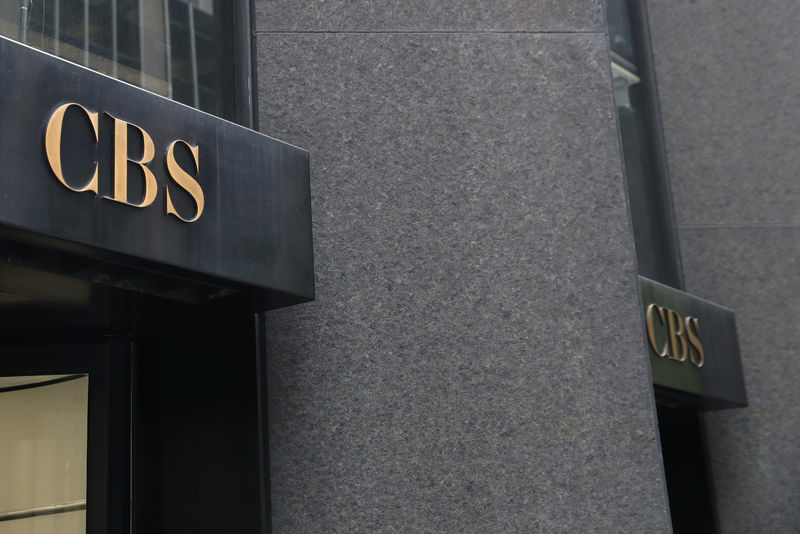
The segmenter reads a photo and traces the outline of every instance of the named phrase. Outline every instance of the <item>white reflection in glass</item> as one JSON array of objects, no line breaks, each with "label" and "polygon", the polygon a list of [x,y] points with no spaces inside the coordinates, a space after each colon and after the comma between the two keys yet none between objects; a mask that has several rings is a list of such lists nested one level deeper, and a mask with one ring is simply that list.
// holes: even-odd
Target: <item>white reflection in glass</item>
[{"label": "white reflection in glass", "polygon": [[86,532],[87,431],[88,399],[88,375],[41,375],[22,377],[0,377],[0,534],[77,534]]}]

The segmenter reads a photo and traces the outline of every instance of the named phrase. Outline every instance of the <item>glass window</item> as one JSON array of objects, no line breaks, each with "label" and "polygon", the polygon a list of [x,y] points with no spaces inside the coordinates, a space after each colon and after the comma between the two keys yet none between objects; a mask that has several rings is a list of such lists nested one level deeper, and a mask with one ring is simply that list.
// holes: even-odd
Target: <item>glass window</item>
[{"label": "glass window", "polygon": [[234,109],[232,3],[221,0],[0,0],[0,34],[164,96],[228,119],[233,119]]},{"label": "glass window", "polygon": [[0,489],[0,534],[77,534],[86,532],[88,389],[88,375],[38,375],[28,376],[0,377]]},{"label": "glass window", "polygon": [[616,105],[619,123],[639,274],[677,288],[682,286],[679,255],[673,222],[672,205],[663,150],[660,144],[660,127],[652,74],[647,55],[642,52],[648,44],[639,24],[634,24],[635,16],[642,9],[638,0],[608,0],[606,4]]},{"label": "glass window", "polygon": [[607,0],[606,4],[609,38],[609,44],[615,61],[621,59],[625,66],[635,68],[634,64],[636,63],[634,38],[630,15],[630,11],[626,0]]}]

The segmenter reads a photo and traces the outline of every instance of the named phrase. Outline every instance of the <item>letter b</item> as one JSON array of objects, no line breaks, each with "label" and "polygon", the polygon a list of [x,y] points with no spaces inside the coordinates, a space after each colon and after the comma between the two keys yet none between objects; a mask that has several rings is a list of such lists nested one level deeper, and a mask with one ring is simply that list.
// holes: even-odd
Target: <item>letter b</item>
[{"label": "letter b", "polygon": [[[687,359],[688,353],[688,347],[683,335],[684,334],[682,317],[675,311],[667,309],[667,317],[670,345],[670,357],[678,361],[683,362]],[[679,342],[681,347],[679,354],[678,347]]]},{"label": "letter b", "polygon": [[[153,203],[157,194],[157,181],[151,170],[146,166],[154,159],[155,151],[153,140],[146,131],[136,125],[109,115],[114,121],[114,196],[105,196],[105,198],[136,207],[146,207]],[[139,166],[144,176],[144,194],[141,202],[137,203],[128,201],[128,162]],[[135,160],[130,158],[128,152],[128,126],[138,129],[143,139],[143,150],[141,159]]]}]

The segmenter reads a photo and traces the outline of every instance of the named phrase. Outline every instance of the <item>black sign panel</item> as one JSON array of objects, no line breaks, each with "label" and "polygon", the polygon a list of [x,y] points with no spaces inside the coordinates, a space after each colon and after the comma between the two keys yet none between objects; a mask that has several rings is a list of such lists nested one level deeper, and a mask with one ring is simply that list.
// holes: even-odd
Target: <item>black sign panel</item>
[{"label": "black sign panel", "polygon": [[266,297],[266,307],[310,300],[314,295],[308,154],[303,150],[12,41],[0,37],[0,236],[77,253],[82,255],[224,287],[252,290]]},{"label": "black sign panel", "polygon": [[659,400],[677,404],[698,406],[704,409],[716,409],[746,406],[747,402],[734,315],[731,310],[684,292],[639,276],[645,317],[645,334],[652,367],[653,379]]}]

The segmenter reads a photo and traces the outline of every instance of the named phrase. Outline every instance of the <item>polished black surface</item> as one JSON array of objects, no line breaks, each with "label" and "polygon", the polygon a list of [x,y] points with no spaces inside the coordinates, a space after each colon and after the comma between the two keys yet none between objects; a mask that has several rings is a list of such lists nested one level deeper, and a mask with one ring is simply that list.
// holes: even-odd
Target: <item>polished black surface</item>
[{"label": "polished black surface", "polygon": [[[206,295],[223,295],[226,288],[254,293],[259,299],[259,308],[269,308],[310,300],[314,296],[311,232],[308,152],[6,39],[0,41],[0,237],[63,251],[140,271],[139,280],[126,274],[130,289],[159,294],[154,279],[164,275],[217,288]],[[150,166],[159,184],[158,198],[147,208],[137,208],[104,199],[113,189],[113,121],[110,115],[138,125],[152,136],[157,154]],[[178,138],[200,147],[198,180],[205,193],[205,210],[198,222],[186,223],[164,213],[165,187],[169,180],[163,159],[167,145]],[[73,101],[99,114],[99,141],[95,146],[87,119],[79,114],[66,117],[62,146],[65,174],[79,181],[90,174],[94,160],[99,162],[100,194],[72,192],[58,182],[48,165],[42,142],[47,121],[56,106]],[[136,166],[129,165],[130,196],[134,201],[141,197],[142,179]],[[193,202],[179,190],[171,189],[179,211],[192,213]],[[131,128],[129,153],[134,157],[141,153],[141,140]],[[94,282],[106,283],[101,275]],[[108,285],[125,286],[112,280]]]},{"label": "polished black surface", "polygon": [[668,492],[670,512],[674,534],[715,534],[719,532],[719,521],[716,505],[715,492],[708,453],[703,414],[694,408],[676,407],[657,405],[657,412],[666,483]]},{"label": "polished black surface", "polygon": [[[648,343],[647,348],[650,358],[657,399],[666,405],[681,406],[693,406],[703,409],[715,409],[747,406],[747,400],[734,313],[730,310],[690,294],[639,276],[644,313],[651,303],[676,311],[683,317],[691,316],[699,320],[700,336],[705,352],[704,364],[699,368],[687,361],[680,362],[670,358],[657,356]],[[660,342],[665,336],[664,326],[658,325]]]},{"label": "polished black surface", "polygon": [[267,497],[262,481],[266,440],[259,435],[267,430],[261,420],[258,370],[260,357],[256,348],[256,323],[254,315],[231,299],[223,303],[193,305],[142,297],[138,302],[138,324],[131,376],[132,390],[132,500],[133,532],[145,534],[174,534],[265,533],[270,520],[264,513]]}]

